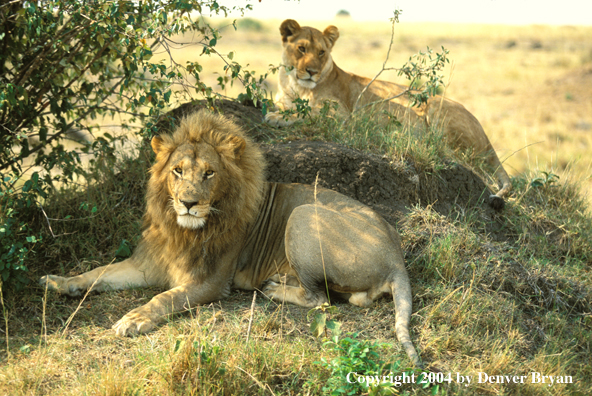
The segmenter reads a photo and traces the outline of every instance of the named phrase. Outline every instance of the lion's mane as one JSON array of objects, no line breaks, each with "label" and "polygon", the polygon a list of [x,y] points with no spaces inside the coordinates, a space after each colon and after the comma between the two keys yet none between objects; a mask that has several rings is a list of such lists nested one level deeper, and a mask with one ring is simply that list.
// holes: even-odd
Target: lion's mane
[{"label": "lion's mane", "polygon": [[[196,275],[207,275],[216,258],[227,249],[229,245],[244,237],[247,228],[257,215],[262,198],[264,182],[264,159],[258,146],[235,124],[222,116],[203,110],[183,118],[173,135],[161,135],[163,142],[155,163],[150,170],[151,176],[148,183],[146,198],[146,211],[143,222],[143,243],[147,254],[159,259],[153,260],[168,268],[160,274],[171,274],[171,269],[190,272]],[[214,147],[218,153],[223,164],[224,170],[216,201],[211,205],[216,209],[208,219],[204,227],[196,230],[181,227],[177,224],[176,215],[171,204],[171,193],[167,185],[168,162],[171,154],[180,146],[188,142],[193,144],[204,142]],[[239,158],[235,158],[232,148],[242,144],[244,148]],[[199,255],[204,258],[204,265],[196,267],[196,263],[200,262]],[[171,264],[178,268],[170,268]]]}]

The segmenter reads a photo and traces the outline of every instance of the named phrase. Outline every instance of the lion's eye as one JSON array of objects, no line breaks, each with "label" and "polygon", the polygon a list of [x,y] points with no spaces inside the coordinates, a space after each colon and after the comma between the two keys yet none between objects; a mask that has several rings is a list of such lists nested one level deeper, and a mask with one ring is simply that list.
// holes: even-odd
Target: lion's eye
[{"label": "lion's eye", "polygon": [[320,52],[319,50],[319,57],[320,57],[324,56],[325,52],[326,51],[321,50]]},{"label": "lion's eye", "polygon": [[181,177],[183,173],[183,169],[179,166],[178,166],[173,169],[173,173],[179,177]]},{"label": "lion's eye", "polygon": [[206,172],[205,170],[204,177],[205,179],[209,179],[210,178],[214,175],[214,171],[212,170],[207,170]]},{"label": "lion's eye", "polygon": [[299,46],[298,49],[300,52],[304,54],[305,52],[306,54],[306,48],[303,46]]}]

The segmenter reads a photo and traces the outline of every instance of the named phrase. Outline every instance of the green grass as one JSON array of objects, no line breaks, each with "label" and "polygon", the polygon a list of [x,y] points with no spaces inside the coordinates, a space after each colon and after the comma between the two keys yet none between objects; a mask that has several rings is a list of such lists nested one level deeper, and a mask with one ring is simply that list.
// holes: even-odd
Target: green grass
[{"label": "green grass", "polygon": [[[273,141],[285,141],[294,139],[323,140],[337,143],[363,151],[390,157],[395,161],[408,161],[413,163],[417,170],[435,170],[449,166],[452,152],[443,139],[443,132],[439,129],[431,127],[420,131],[414,128],[402,127],[400,122],[391,114],[385,111],[372,108],[360,112],[345,120],[336,115],[338,108],[336,104],[326,103],[320,112],[320,116],[306,116],[293,126],[277,129]],[[417,144],[418,140],[422,140],[422,144]]]},{"label": "green grass", "polygon": [[[6,293],[2,306],[8,325],[4,326],[0,371],[0,393],[15,395],[153,395],[218,394],[275,395],[319,394],[329,385],[336,386],[335,371],[320,361],[350,363],[359,357],[345,358],[336,349],[311,336],[305,308],[278,305],[258,295],[253,314],[249,341],[245,340],[251,313],[252,293],[236,292],[228,299],[175,315],[154,333],[134,338],[117,338],[109,327],[128,311],[145,303],[161,290],[134,290],[89,295],[83,300],[64,297],[35,286],[36,279],[47,273],[74,275],[111,261],[124,239],[133,247],[139,238],[145,184],[150,161],[149,148],[144,148],[141,155],[103,163],[94,170],[95,183],[66,188],[50,197],[43,207],[51,219],[52,237],[41,214],[35,221],[45,243],[38,245],[34,261],[28,263],[31,284],[23,294]],[[430,370],[473,377],[470,387],[453,382],[424,388],[416,384],[396,388],[407,394],[585,394],[592,386],[592,335],[590,261],[592,224],[590,214],[574,180],[560,180],[535,170],[513,178],[514,190],[504,211],[495,220],[500,232],[489,234],[490,222],[479,207],[459,209],[446,217],[425,206],[414,206],[398,225],[414,294],[414,312],[411,325],[412,339]],[[465,162],[463,155],[456,156],[443,144],[438,131],[429,131],[426,140],[418,140],[412,131],[401,130],[394,121],[385,128],[362,116],[346,124],[331,118],[309,120],[300,125],[270,132],[270,141],[283,141],[297,138],[335,141],[360,149],[389,156],[394,161],[412,161],[416,170],[435,174],[452,161]],[[378,349],[380,361],[405,369],[409,362],[393,333],[394,307],[389,298],[364,309],[337,302],[339,313],[332,318],[342,324],[343,334],[357,332],[360,342],[388,343],[388,347]],[[479,374],[530,376],[526,384],[476,383]],[[571,376],[574,384],[530,384],[531,372],[557,376]],[[471,164],[480,173],[480,164]]]}]

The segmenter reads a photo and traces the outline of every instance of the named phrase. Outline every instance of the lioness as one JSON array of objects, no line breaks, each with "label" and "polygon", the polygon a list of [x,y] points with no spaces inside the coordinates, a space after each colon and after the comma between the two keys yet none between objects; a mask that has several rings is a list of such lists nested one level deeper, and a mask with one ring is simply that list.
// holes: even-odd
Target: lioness
[{"label": "lioness", "polygon": [[399,237],[395,229],[372,210],[359,202],[333,191],[306,185],[268,183],[264,181],[264,161],[260,150],[234,123],[223,117],[202,110],[184,119],[174,134],[153,137],[151,145],[156,155],[147,190],[142,238],[130,259],[68,278],[52,275],[42,277],[40,283],[61,293],[76,296],[91,288],[96,291],[152,286],[170,288],[146,304],[129,312],[113,326],[118,336],[149,332],[170,313],[225,298],[233,287],[248,290],[260,288],[271,298],[314,308],[328,300],[326,287],[344,295],[353,304],[366,307],[383,294],[393,294],[395,306],[395,332],[412,362],[419,365],[419,359],[411,341],[408,328],[412,309],[411,287],[404,264]]},{"label": "lioness", "polygon": [[[294,20],[288,19],[281,24],[280,29],[283,44],[282,65],[279,72],[279,86],[274,105],[280,110],[297,109],[293,101],[298,98],[307,99],[314,112],[318,112],[325,101],[337,101],[342,112],[351,113],[358,98],[371,79],[343,71],[332,60],[331,51],[339,36],[338,28],[330,25],[323,32],[311,27],[302,27]],[[358,102],[358,108],[376,102],[381,103],[381,108],[388,110],[408,125],[423,127],[434,125],[441,126],[450,145],[458,149],[472,149],[474,154],[483,154],[495,171],[502,186],[498,193],[489,197],[490,205],[498,210],[504,207],[504,198],[511,189],[511,182],[482,127],[476,118],[460,104],[441,96],[431,97],[426,104],[420,107],[412,106],[406,94],[399,95],[409,88],[402,85],[377,79],[369,87]],[[290,125],[297,120],[296,115],[286,118],[277,111],[268,113],[265,118],[267,123],[278,126]]]}]

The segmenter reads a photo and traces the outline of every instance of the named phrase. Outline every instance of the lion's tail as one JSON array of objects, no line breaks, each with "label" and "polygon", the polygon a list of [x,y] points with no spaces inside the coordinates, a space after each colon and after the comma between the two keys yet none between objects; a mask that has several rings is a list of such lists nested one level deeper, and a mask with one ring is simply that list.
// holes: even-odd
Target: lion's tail
[{"label": "lion's tail", "polygon": [[489,200],[490,206],[497,210],[501,210],[505,206],[505,202],[504,198],[511,190],[512,186],[511,181],[500,160],[495,152],[492,147],[489,159],[490,164],[495,170],[495,174],[498,180],[502,185],[501,189],[495,194],[490,195]]},{"label": "lion's tail", "polygon": [[391,288],[395,306],[395,331],[399,340],[413,364],[418,367],[423,367],[411,340],[409,330],[410,319],[412,311],[412,295],[408,277],[406,273],[397,275],[391,283]]}]

